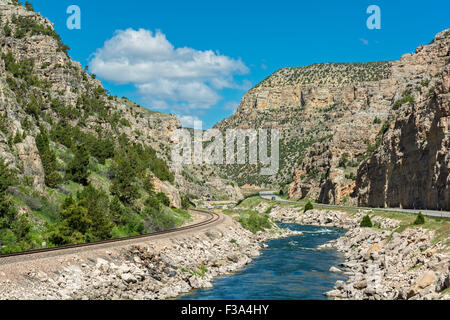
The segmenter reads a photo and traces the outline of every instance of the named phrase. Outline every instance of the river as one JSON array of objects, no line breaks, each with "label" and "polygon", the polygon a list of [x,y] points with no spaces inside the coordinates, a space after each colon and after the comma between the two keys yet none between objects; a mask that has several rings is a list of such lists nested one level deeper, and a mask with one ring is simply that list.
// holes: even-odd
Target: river
[{"label": "river", "polygon": [[254,259],[252,263],[239,272],[232,275],[220,277],[213,281],[213,288],[196,290],[179,298],[183,300],[315,300],[328,299],[322,294],[332,289],[337,280],[345,280],[345,275],[328,272],[331,266],[344,262],[344,257],[335,250],[316,250],[317,246],[338,238],[345,234],[345,230],[325,227],[305,226],[293,224],[280,224],[281,227],[302,231],[304,235],[280,239],[267,242],[268,248],[263,250],[261,256]]}]

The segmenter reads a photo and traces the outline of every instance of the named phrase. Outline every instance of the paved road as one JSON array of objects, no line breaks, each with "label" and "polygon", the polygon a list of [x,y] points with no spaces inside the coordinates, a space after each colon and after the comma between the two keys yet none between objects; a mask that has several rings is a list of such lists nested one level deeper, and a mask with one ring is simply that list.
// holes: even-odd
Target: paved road
[{"label": "paved road", "polygon": [[[390,212],[397,212],[413,214],[417,214],[421,211],[423,215],[435,217],[450,218],[450,211],[425,210],[413,209],[389,208],[376,208],[360,207],[340,206],[336,205],[320,204],[316,203],[313,205],[317,207],[328,208],[334,208],[355,209],[359,209],[379,211]],[[260,196],[265,199],[278,201],[281,202],[294,203],[298,204],[298,201],[285,200],[277,196],[274,191],[264,191],[260,192]]]}]

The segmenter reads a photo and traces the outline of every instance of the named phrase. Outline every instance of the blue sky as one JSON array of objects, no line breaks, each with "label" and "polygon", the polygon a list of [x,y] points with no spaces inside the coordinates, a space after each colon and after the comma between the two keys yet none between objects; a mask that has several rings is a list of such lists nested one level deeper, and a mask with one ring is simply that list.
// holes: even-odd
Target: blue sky
[{"label": "blue sky", "polygon": [[[399,59],[402,54],[414,51],[417,46],[429,43],[437,32],[450,27],[450,0],[418,1],[326,1],[322,0],[310,1],[243,1],[180,1],[32,0],[35,10],[55,23],[55,29],[62,37],[64,42],[72,48],[69,53],[72,58],[93,69],[109,91],[114,95],[127,97],[150,109],[177,114],[188,125],[192,119],[202,119],[205,129],[231,115],[246,91],[278,69],[289,66],[299,66],[323,62],[360,62]],[[69,16],[66,12],[68,5],[78,5],[81,10],[81,30],[69,30],[65,24]],[[371,5],[378,5],[381,10],[381,30],[369,30],[365,24],[369,16],[365,10]]]}]

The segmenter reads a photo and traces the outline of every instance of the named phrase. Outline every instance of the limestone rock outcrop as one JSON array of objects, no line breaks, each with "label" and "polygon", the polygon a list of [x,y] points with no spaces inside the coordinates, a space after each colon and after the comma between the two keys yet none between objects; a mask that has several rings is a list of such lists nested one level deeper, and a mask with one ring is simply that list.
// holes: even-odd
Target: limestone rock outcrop
[{"label": "limestone rock outcrop", "polygon": [[448,136],[449,92],[450,30],[445,30],[436,35],[432,43],[418,47],[415,54],[406,54],[398,61],[366,63],[328,63],[296,68],[284,68],[277,71],[245,94],[236,113],[216,126],[220,131],[232,128],[276,128],[281,131],[280,170],[277,175],[266,177],[260,176],[254,166],[224,167],[223,174],[234,178],[241,184],[256,184],[261,186],[284,188],[292,199],[309,197],[323,203],[381,206],[398,206],[422,208],[449,209],[449,147]]},{"label": "limestone rock outcrop", "polygon": [[[174,144],[170,137],[172,132],[181,127],[181,123],[174,115],[151,111],[127,99],[109,95],[99,80],[84,70],[79,62],[73,61],[67,53],[68,49],[54,30],[54,24],[40,14],[21,5],[15,1],[4,0],[0,2],[0,13],[2,25],[0,29],[0,45],[2,57],[0,59],[0,158],[5,160],[8,165],[16,170],[21,181],[25,179],[31,180],[31,186],[46,198],[44,169],[34,140],[41,127],[50,132],[55,124],[66,123],[72,127],[80,128],[83,132],[97,136],[99,132],[115,141],[124,136],[132,143],[137,143],[151,147],[157,152],[157,156],[165,161],[172,172],[179,171],[173,183],[162,183],[166,186],[159,188],[173,201],[173,205],[179,207],[183,193],[201,198],[212,195],[229,194],[228,182],[215,176],[203,177],[203,172],[199,171],[200,180],[215,181],[210,184],[206,183],[199,188],[192,187],[186,180],[182,172],[187,168],[179,168],[171,160],[170,153]],[[28,63],[27,77],[33,81],[31,85],[26,82],[23,74],[13,74],[12,62],[7,65],[5,57],[9,53],[17,64]],[[104,105],[104,110],[91,112],[85,110],[99,108],[99,104]],[[230,198],[240,198],[239,193],[231,192]],[[14,142],[15,135],[24,138]]]}]

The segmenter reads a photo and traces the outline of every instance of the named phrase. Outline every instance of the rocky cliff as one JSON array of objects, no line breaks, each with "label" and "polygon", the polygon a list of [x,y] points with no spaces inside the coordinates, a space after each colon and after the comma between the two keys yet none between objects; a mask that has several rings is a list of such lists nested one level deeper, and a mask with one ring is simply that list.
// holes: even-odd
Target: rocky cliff
[{"label": "rocky cliff", "polygon": [[[294,199],[307,197],[325,203],[382,205],[425,206],[443,208],[442,201],[448,209],[448,114],[449,110],[446,85],[449,60],[449,30],[438,34],[433,42],[428,45],[419,47],[416,54],[407,54],[399,61],[364,63],[328,63],[296,68],[285,68],[277,71],[245,94],[236,113],[216,126],[223,131],[229,128],[277,128],[281,130],[280,173],[270,177],[259,176],[256,170],[249,165],[241,167],[225,167],[224,173],[235,178],[241,184],[247,183],[280,187],[289,186],[289,196]],[[427,146],[421,147],[421,139],[427,135]],[[419,165],[424,167],[420,174],[413,169]],[[415,197],[428,197],[428,200],[411,200]],[[426,118],[429,124],[417,124]]]},{"label": "rocky cliff", "polygon": [[[71,125],[80,127],[83,131],[95,134],[101,130],[103,135],[116,138],[123,134],[132,142],[137,142],[150,146],[156,150],[160,157],[168,161],[172,171],[177,173],[174,185],[181,190],[171,190],[168,195],[175,198],[181,197],[171,193],[188,192],[200,197],[204,195],[226,194],[232,198],[239,198],[240,195],[227,189],[225,182],[215,183],[218,188],[200,187],[194,188],[183,176],[183,169],[170,162],[170,151],[173,144],[169,134],[181,127],[179,120],[173,115],[150,111],[125,98],[114,97],[108,94],[99,80],[85,72],[79,63],[72,60],[66,52],[69,48],[64,45],[54,30],[51,22],[37,13],[11,1],[4,0],[0,4],[2,27],[0,31],[1,50],[4,55],[10,53],[16,62],[30,61],[30,76],[35,78],[36,83],[30,86],[30,81],[21,81],[22,75],[11,74],[10,66],[5,66],[5,59],[0,59],[0,110],[3,116],[0,149],[1,156],[17,168],[22,176],[33,177],[33,187],[37,190],[44,191],[44,173],[34,139],[39,130],[39,126],[44,126],[50,131],[53,122],[66,121]],[[104,108],[99,112],[90,112],[85,105],[95,98]],[[12,147],[7,143],[16,132],[26,136],[21,142]],[[31,108],[32,102],[36,102],[40,110]],[[27,128],[23,128],[23,123],[30,124]],[[163,190],[175,189],[167,186]],[[54,103],[57,99],[58,105]]]},{"label": "rocky cliff", "polygon": [[[270,185],[277,184],[283,185],[292,181],[301,181],[301,185],[291,190],[291,197],[303,197],[320,198],[320,187],[329,176],[339,176],[341,186],[346,186],[352,183],[351,179],[345,180],[345,174],[356,173],[356,167],[339,167],[339,159],[345,155],[349,163],[356,163],[365,152],[369,141],[373,141],[388,113],[390,102],[394,93],[388,81],[392,67],[390,62],[377,62],[375,63],[336,63],[318,64],[306,67],[281,69],[249,91],[244,97],[236,113],[231,117],[219,123],[217,127],[221,129],[234,128],[277,128],[281,130],[280,153],[280,172],[277,176],[265,177],[251,174],[252,170],[236,170],[238,181],[243,183],[266,184]],[[229,173],[233,174],[232,168],[228,168]]]},{"label": "rocky cliff", "polygon": [[399,83],[396,89],[396,98],[385,129],[379,136],[378,147],[358,169],[355,193],[360,205],[399,207],[409,208],[450,209],[450,136],[450,31],[446,30],[436,35],[433,43],[417,49],[415,54],[405,55],[395,66],[395,75]]},{"label": "rocky cliff", "polygon": [[[170,156],[173,144],[171,133],[182,126],[175,116],[149,110],[125,98],[112,97],[97,78],[69,57],[69,47],[65,45],[49,20],[36,13],[30,4],[23,6],[16,1],[0,0],[0,183],[2,187],[0,202],[6,201],[0,212],[0,251],[26,249],[40,247],[42,242],[57,245],[129,235],[159,229],[169,228],[188,219],[186,213],[169,209],[186,207],[191,199],[235,199],[240,197],[240,192],[233,183],[219,178],[213,172],[205,173],[201,170],[194,179],[187,179],[189,169],[172,162]],[[74,222],[70,219],[81,212],[75,219],[87,218]]]}]

